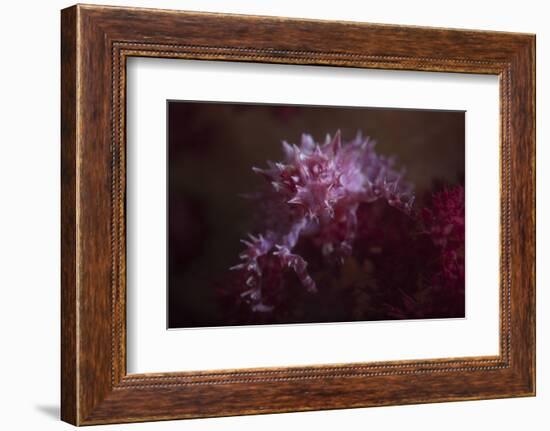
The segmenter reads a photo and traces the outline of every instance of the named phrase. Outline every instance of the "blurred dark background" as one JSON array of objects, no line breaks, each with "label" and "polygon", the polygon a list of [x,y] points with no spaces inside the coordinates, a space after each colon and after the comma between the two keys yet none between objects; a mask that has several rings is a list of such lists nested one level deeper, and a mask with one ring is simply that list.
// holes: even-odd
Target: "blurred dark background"
[{"label": "blurred dark background", "polygon": [[254,203],[242,196],[259,188],[263,179],[252,172],[252,166],[265,167],[267,159],[275,161],[282,159],[281,140],[299,144],[301,133],[308,133],[322,143],[326,134],[340,130],[345,141],[353,139],[358,130],[376,140],[378,154],[397,156],[397,166],[407,168],[406,178],[415,184],[415,192],[419,201],[439,183],[450,185],[463,184],[465,159],[465,112],[402,109],[245,104],[168,101],[168,327],[225,326],[216,296],[216,283],[231,266],[238,263],[238,255],[243,248],[239,240],[245,236],[254,221]]}]

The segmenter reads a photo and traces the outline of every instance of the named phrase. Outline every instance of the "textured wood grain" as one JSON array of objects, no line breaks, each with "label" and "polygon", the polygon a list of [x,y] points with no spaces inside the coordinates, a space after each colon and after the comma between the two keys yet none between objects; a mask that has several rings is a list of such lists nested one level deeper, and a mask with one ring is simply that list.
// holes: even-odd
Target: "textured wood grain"
[{"label": "textured wood grain", "polygon": [[62,286],[61,297],[61,417],[66,421],[73,423],[77,422],[78,399],[77,390],[77,318],[76,243],[76,102],[77,98],[76,81],[76,65],[77,61],[76,42],[76,9],[72,8],[62,13],[61,30],[61,171],[61,252],[62,257],[61,276]]},{"label": "textured wood grain", "polygon": [[[89,424],[385,405],[533,395],[535,390],[535,214],[534,75],[535,39],[533,35],[244,16],[92,6],[76,6],[62,11],[62,419],[73,424]],[[281,368],[126,375],[125,339],[125,180],[125,136],[126,60],[130,56],[142,56],[212,60],[236,61],[495,74],[500,76],[501,132],[501,349],[498,357],[445,358],[428,360]]]}]

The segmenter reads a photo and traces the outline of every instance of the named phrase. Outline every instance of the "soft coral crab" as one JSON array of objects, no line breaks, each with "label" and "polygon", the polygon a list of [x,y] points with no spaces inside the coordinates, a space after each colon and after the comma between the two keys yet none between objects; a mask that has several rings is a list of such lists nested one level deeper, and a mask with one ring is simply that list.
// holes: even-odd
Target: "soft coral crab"
[{"label": "soft coral crab", "polygon": [[248,240],[242,240],[246,248],[240,255],[241,263],[231,268],[245,272],[247,289],[240,296],[250,303],[253,311],[271,311],[272,305],[264,303],[262,294],[267,287],[262,278],[266,257],[277,260],[280,268],[293,270],[303,286],[312,293],[317,290],[315,282],[307,270],[308,262],[300,255],[293,252],[300,238],[308,238],[319,249],[325,259],[340,262],[352,253],[353,245],[357,230],[357,210],[360,204],[373,202],[380,199],[386,200],[388,204],[407,213],[411,211],[414,198],[411,185],[403,180],[404,171],[395,170],[394,159],[378,155],[375,150],[375,141],[358,133],[354,140],[343,142],[339,131],[332,137],[328,134],[323,144],[316,143],[310,135],[303,133],[300,146],[282,141],[284,160],[280,162],[268,162],[268,167],[264,169],[254,167],[253,171],[265,177],[269,186],[257,195],[266,210],[266,216],[263,221],[264,232],[257,235],[249,234]]}]

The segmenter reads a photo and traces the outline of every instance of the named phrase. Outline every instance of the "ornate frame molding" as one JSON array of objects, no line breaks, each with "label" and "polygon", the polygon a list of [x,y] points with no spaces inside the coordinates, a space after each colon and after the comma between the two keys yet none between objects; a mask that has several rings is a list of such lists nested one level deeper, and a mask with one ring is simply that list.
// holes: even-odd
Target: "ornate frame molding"
[{"label": "ornate frame molding", "polygon": [[[77,5],[62,12],[62,408],[62,419],[74,424],[89,424],[381,405],[534,395],[535,367],[534,286],[535,222],[534,153],[534,35],[345,23]],[[125,154],[126,58],[133,56],[216,60],[493,74],[500,76],[501,130],[501,211],[500,354],[496,356],[259,369],[126,375]],[[307,41],[307,34],[339,34],[338,39],[321,37],[319,41]],[[245,394],[259,390],[263,396],[253,400]],[[258,25],[270,31],[255,32]],[[307,390],[307,400],[299,395]],[[284,29],[285,39],[277,37]]]}]

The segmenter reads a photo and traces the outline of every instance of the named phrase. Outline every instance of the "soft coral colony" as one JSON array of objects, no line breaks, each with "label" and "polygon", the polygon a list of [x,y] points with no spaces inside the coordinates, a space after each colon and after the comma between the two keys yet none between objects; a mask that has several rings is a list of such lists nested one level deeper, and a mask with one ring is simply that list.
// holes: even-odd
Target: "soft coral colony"
[{"label": "soft coral colony", "polygon": [[404,170],[396,169],[394,158],[381,155],[375,151],[375,141],[358,133],[354,140],[343,142],[339,131],[332,137],[328,134],[323,144],[318,143],[308,134],[302,135],[300,146],[283,142],[284,161],[267,163],[268,167],[264,169],[254,167],[253,171],[264,177],[266,187],[255,196],[264,207],[263,231],[242,241],[247,248],[239,255],[241,262],[231,269],[241,271],[246,287],[239,295],[255,312],[268,312],[273,310],[274,305],[265,300],[268,291],[281,289],[285,273],[291,271],[297,276],[301,285],[309,292],[317,292],[316,283],[308,271],[308,260],[295,250],[299,242],[304,240],[320,254],[327,265],[341,265],[352,253],[358,230],[358,209],[362,206],[381,200],[407,214],[411,213],[414,200],[413,186],[404,179]]}]

